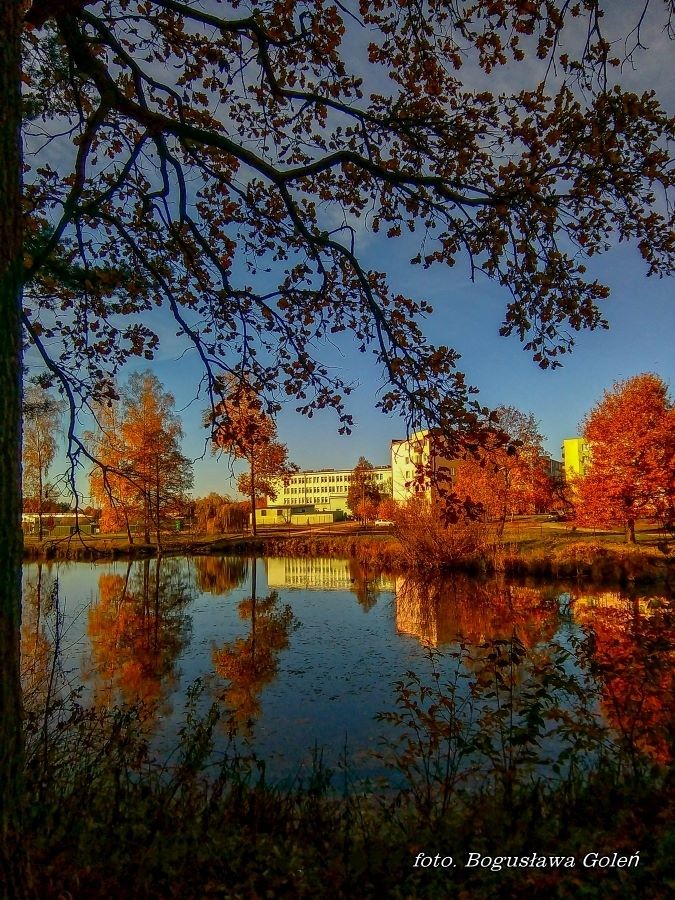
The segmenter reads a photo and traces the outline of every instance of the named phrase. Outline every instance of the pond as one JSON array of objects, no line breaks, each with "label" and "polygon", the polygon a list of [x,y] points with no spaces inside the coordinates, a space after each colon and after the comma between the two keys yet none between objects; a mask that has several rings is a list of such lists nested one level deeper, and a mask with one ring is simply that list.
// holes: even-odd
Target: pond
[{"label": "pond", "polygon": [[412,690],[454,679],[457,707],[476,713],[473,697],[484,703],[503,703],[504,671],[520,695],[533,697],[532,680],[542,676],[549,699],[545,715],[560,722],[565,714],[558,707],[581,702],[570,683],[595,687],[581,705],[620,733],[629,734],[641,751],[660,759],[668,755],[671,715],[668,686],[672,673],[672,622],[669,600],[660,595],[630,596],[620,591],[555,584],[522,585],[457,576],[423,582],[400,576],[371,576],[355,561],[321,558],[248,560],[236,557],[202,556],[128,562],[36,564],[25,565],[22,640],[23,676],[27,704],[44,702],[45,693],[79,688],[84,706],[143,701],[151,712],[147,725],[158,754],[168,756],[176,743],[188,690],[201,679],[200,712],[215,702],[223,713],[217,740],[222,747],[232,740],[266,760],[268,774],[276,780],[305,772],[315,752],[332,768],[346,755],[351,772],[360,778],[380,776],[384,769],[372,752],[401,734],[401,720],[376,718],[378,713],[395,711],[402,698],[393,685],[410,671],[421,680]]}]

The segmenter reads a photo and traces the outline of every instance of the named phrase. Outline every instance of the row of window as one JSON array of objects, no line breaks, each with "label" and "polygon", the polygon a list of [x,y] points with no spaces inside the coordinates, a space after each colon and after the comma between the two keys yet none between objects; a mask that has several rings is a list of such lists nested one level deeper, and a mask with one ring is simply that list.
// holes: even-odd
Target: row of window
[{"label": "row of window", "polygon": [[[407,469],[405,472],[405,476],[406,480],[410,480],[418,475],[416,470]],[[453,466],[447,468],[450,477],[454,478],[457,473],[457,468]]]},{"label": "row of window", "polygon": [[337,491],[333,491],[329,486],[315,486],[311,488],[297,487],[292,486],[285,489],[283,494],[297,495],[303,495],[307,494],[308,496],[314,493],[338,493]]},{"label": "row of window", "polygon": [[[337,483],[350,482],[352,477],[352,473],[346,474],[337,474],[315,475],[308,476],[306,475],[300,475],[291,477],[290,484],[318,484],[322,483],[333,484]],[[372,476],[374,480],[381,481],[390,476],[380,472],[374,472]]]}]

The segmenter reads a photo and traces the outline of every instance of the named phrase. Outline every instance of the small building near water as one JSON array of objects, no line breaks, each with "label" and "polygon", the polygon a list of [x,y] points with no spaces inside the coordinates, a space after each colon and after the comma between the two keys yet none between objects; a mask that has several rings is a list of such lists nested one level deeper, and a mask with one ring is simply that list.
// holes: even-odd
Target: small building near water
[{"label": "small building near water", "polygon": [[331,524],[337,521],[341,521],[345,518],[343,510],[317,510],[314,504],[306,504],[302,505],[274,505],[256,509],[256,526],[292,526]]},{"label": "small building near water", "polygon": [[[98,530],[97,524],[91,517],[81,513],[42,513],[42,532],[44,537],[67,537],[77,533],[88,534],[95,534]],[[24,533],[38,535],[40,531],[40,513],[22,513],[22,529]]]}]

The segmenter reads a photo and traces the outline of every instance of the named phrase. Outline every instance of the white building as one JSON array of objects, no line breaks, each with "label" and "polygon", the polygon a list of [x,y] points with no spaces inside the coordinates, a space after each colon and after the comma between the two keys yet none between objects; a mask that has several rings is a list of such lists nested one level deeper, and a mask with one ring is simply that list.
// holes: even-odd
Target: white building
[{"label": "white building", "polygon": [[[435,491],[429,476],[443,469],[447,469],[447,476],[453,479],[461,462],[434,455],[431,445],[431,438],[429,430],[422,430],[412,434],[408,439],[391,441],[392,477],[392,491],[393,499],[398,502],[405,502],[414,496],[424,495],[428,500],[435,499]],[[423,467],[421,471],[423,476],[417,483],[419,467]]]},{"label": "white building", "polygon": [[[276,498],[270,503],[270,507],[285,506],[313,505],[317,512],[340,511],[350,513],[347,503],[347,497],[353,469],[322,469],[320,470],[308,470],[297,473],[285,480],[280,478],[273,481],[273,485],[276,491]],[[392,470],[390,466],[378,466],[373,468],[372,474],[374,483],[384,493],[389,491],[392,478]]]}]

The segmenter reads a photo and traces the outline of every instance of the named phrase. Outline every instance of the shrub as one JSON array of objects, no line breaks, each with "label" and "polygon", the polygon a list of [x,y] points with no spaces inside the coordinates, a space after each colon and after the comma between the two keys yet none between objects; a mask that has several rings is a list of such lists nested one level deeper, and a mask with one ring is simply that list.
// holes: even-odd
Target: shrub
[{"label": "shrub", "polygon": [[422,499],[415,498],[397,509],[395,516],[397,534],[401,542],[403,560],[408,566],[440,570],[473,562],[478,566],[481,554],[488,549],[488,538],[486,526],[482,523],[465,517],[455,523],[445,524],[440,513],[433,505]]}]

